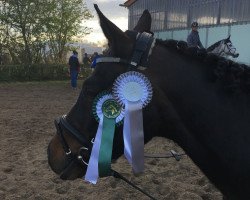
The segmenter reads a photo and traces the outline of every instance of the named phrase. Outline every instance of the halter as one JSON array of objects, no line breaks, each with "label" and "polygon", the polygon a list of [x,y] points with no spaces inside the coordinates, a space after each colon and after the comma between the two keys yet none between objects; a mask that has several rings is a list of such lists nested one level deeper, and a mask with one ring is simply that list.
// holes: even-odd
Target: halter
[{"label": "halter", "polygon": [[[82,134],[76,129],[67,122],[66,115],[64,115],[55,120],[55,124],[57,131],[59,137],[64,151],[68,161],[68,164],[59,177],[64,178],[66,173],[72,170],[76,163],[81,163],[85,168],[88,164],[88,159],[84,160],[83,154],[85,151],[90,155],[93,143],[93,139],[90,141]],[[148,67],[148,58],[151,53],[153,48],[155,44],[155,40],[152,34],[144,32],[142,33],[138,33],[133,31],[129,31],[128,34],[136,38],[136,42],[131,60],[126,60],[121,58],[113,57],[104,57],[97,59],[97,63],[122,63],[128,65],[128,69],[144,69]],[[64,136],[65,131],[64,130],[75,138],[82,146],[79,150],[77,154],[73,153],[72,152]]]}]

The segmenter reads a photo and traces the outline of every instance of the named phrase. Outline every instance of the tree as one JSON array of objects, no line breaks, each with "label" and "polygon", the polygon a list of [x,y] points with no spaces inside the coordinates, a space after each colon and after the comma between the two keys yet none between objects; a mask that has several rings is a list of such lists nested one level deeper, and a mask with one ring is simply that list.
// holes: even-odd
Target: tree
[{"label": "tree", "polygon": [[64,53],[68,50],[66,45],[68,42],[73,40],[73,38],[79,35],[85,35],[90,33],[91,29],[82,25],[82,21],[91,18],[92,16],[87,8],[85,3],[81,0],[51,0],[47,8],[48,11],[46,16],[44,18],[45,30],[46,39],[47,37],[49,42],[48,44],[50,51],[51,49],[51,54],[56,62],[63,62]]},{"label": "tree", "polygon": [[[15,62],[28,63],[35,63],[42,62],[44,55],[51,53],[54,62],[62,62],[64,53],[66,50],[66,43],[70,41],[75,36],[79,34],[89,34],[90,29],[81,25],[82,20],[86,20],[92,17],[83,0],[7,0],[0,0],[0,37],[1,47],[5,46],[8,50],[12,58]],[[3,40],[2,35],[6,35]]]},{"label": "tree", "polygon": [[6,28],[6,37],[7,35],[6,41],[8,45],[9,52],[14,56],[14,54],[18,54],[18,59],[19,57],[20,62],[28,63],[32,63],[34,59],[33,54],[33,47],[38,43],[39,37],[43,30],[41,24],[39,20],[42,13],[42,11],[44,0],[39,1],[33,0],[0,0],[4,6],[4,12],[1,13],[0,18],[2,22]]}]

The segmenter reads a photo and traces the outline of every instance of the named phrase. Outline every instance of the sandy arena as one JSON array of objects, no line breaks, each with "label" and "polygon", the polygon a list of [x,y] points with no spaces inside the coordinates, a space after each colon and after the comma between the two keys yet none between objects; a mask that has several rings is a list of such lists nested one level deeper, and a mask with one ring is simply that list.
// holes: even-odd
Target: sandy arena
[{"label": "sandy arena", "polygon": [[[0,83],[0,143],[0,158],[1,162],[0,169],[0,199],[20,199],[51,200],[57,199],[64,200],[82,199],[87,200],[146,200],[150,199],[134,189],[121,180],[110,177],[100,179],[97,185],[91,185],[80,179],[73,181],[63,181],[49,168],[47,160],[47,146],[50,140],[55,133],[54,122],[53,122],[56,117],[68,112],[78,97],[80,90],[74,91],[71,90],[68,82],[44,82],[38,83]],[[178,163],[174,158],[164,159],[146,159],[146,169],[144,174],[136,177],[131,172],[131,168],[122,155],[112,167],[138,186],[145,190],[157,199],[162,200],[222,200],[222,195],[208,180],[186,155]],[[175,143],[163,138],[155,138],[145,146],[145,152],[150,153],[167,153],[172,149],[178,152],[184,152]]]}]

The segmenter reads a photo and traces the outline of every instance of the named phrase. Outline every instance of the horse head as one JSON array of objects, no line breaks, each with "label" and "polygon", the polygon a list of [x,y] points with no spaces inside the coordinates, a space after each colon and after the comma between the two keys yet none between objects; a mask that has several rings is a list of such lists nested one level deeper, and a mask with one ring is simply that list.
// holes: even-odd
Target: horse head
[{"label": "horse head", "polygon": [[[84,81],[81,92],[76,103],[69,112],[66,117],[61,118],[57,121],[56,121],[57,133],[50,142],[48,148],[48,161],[51,168],[55,173],[59,174],[62,179],[76,179],[84,176],[92,147],[91,141],[95,136],[98,125],[92,113],[92,105],[95,98],[100,92],[111,89],[116,78],[121,74],[128,71],[128,63],[117,62],[113,62],[99,62],[96,67],[92,75]],[[95,8],[99,17],[100,25],[108,41],[109,47],[109,57],[116,58],[129,62],[131,59],[137,38],[139,34],[145,32],[150,33],[151,21],[151,16],[147,10],[145,10],[138,22],[133,31],[128,31],[124,32],[106,18],[95,4]],[[145,117],[144,122],[148,125],[145,129],[145,141],[149,141],[152,137],[152,131],[151,127],[156,127],[154,130],[160,133],[157,129],[157,124],[161,121],[156,109],[152,102],[145,111],[145,114],[151,117]],[[117,128],[114,136],[113,159],[117,158],[123,154],[123,147],[122,132],[121,128]],[[152,116],[156,120],[150,120]],[[155,123],[154,125],[150,126],[151,123]]]},{"label": "horse head", "polygon": [[221,40],[215,43],[209,47],[207,48],[207,52],[210,53],[216,54],[216,55],[228,57],[226,56],[233,56],[231,57],[236,58],[240,55],[239,54],[236,50],[236,49],[232,43],[230,37],[232,36],[230,35],[225,39]]},{"label": "horse head", "polygon": [[236,49],[232,43],[230,39],[231,35],[229,35],[229,37],[223,40],[222,39],[219,47],[217,47],[221,50],[220,54],[222,55],[231,56],[234,58],[236,58],[240,55],[239,54],[236,50]]}]

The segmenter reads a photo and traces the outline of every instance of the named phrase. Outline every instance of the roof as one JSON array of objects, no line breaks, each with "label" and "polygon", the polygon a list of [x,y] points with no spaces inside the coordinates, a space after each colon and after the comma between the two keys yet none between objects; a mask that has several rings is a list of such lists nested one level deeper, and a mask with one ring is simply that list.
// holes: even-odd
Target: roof
[{"label": "roof", "polygon": [[120,5],[120,6],[129,7],[138,0],[127,0],[125,3]]}]

